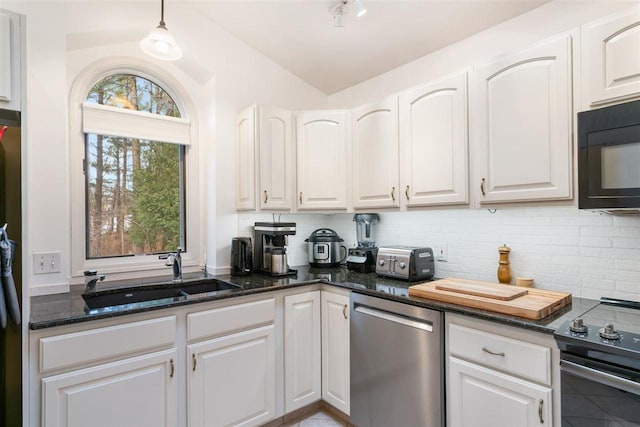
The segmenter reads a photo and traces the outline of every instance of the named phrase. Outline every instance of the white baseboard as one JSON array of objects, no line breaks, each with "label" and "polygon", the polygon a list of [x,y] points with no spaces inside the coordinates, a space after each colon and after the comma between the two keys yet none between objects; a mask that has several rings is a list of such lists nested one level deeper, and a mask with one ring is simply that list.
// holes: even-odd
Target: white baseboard
[{"label": "white baseboard", "polygon": [[213,274],[215,275],[219,275],[230,274],[231,268],[230,266],[225,266],[223,267],[215,267],[213,270]]}]

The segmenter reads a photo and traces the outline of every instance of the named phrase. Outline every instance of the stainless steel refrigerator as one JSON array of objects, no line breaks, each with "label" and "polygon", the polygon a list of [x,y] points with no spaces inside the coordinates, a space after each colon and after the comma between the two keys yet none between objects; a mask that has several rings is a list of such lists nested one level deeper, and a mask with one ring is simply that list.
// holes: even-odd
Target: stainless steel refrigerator
[{"label": "stainless steel refrigerator", "polygon": [[[7,223],[7,234],[17,245],[12,267],[12,274],[20,306],[22,307],[21,295],[22,283],[22,254],[21,169],[21,141],[20,114],[14,111],[0,110],[0,129],[7,126],[0,142],[0,227]],[[9,316],[5,329],[0,328],[0,426],[22,426],[22,325],[16,325]]]}]

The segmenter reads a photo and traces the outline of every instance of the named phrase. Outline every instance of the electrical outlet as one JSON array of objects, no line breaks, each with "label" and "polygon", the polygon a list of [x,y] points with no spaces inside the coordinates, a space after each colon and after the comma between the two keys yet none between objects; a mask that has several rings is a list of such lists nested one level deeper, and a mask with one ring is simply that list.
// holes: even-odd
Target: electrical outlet
[{"label": "electrical outlet", "polygon": [[61,257],[60,252],[52,252],[48,253],[34,253],[33,258],[34,274],[40,274],[61,273],[61,268],[60,261]]},{"label": "electrical outlet", "polygon": [[443,262],[447,262],[448,256],[448,252],[447,245],[440,245],[435,248],[435,257],[437,261]]}]

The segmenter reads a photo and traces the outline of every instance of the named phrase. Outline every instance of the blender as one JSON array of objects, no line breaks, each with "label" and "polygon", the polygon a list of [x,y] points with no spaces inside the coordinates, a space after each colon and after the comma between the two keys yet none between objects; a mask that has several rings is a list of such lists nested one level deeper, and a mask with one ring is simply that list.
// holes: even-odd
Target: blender
[{"label": "blender", "polygon": [[348,249],[347,265],[348,269],[354,271],[362,273],[366,273],[375,271],[375,267],[377,251],[376,243],[374,233],[374,227],[380,220],[379,214],[374,213],[368,213],[364,214],[355,214],[352,220],[356,223],[357,247]]}]

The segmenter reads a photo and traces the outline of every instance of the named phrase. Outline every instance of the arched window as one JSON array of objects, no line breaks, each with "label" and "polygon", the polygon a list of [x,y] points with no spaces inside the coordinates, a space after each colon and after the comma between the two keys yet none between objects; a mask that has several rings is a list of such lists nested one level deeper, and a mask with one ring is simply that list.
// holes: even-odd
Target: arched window
[{"label": "arched window", "polygon": [[137,75],[121,73],[109,75],[95,83],[87,95],[82,107],[82,126],[85,137],[85,203],[86,259],[90,259],[157,254],[172,251],[179,247],[186,248],[185,211],[185,151],[190,141],[189,121],[182,119],[177,105],[168,93],[155,82]]}]

